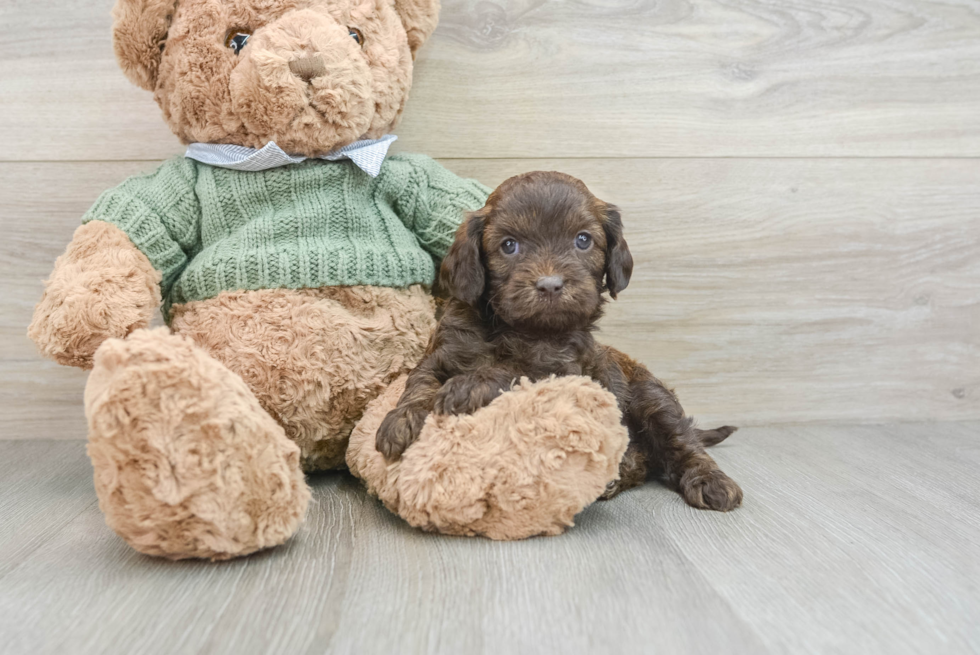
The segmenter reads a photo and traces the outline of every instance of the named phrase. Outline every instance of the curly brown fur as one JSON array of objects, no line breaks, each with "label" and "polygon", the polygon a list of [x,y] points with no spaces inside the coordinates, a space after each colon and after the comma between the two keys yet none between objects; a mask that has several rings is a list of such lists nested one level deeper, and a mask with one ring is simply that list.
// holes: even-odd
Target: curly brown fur
[{"label": "curly brown fur", "polygon": [[286,437],[282,428],[262,408],[242,380],[187,339],[161,329],[136,331],[126,339],[107,339],[96,352],[84,399],[89,428],[88,451],[94,467],[95,488],[108,525],[140,552],[177,559],[192,557],[228,559],[283,543],[295,532],[304,517],[310,496],[300,465],[300,448]]},{"label": "curly brown fur", "polygon": [[442,265],[441,283],[452,295],[421,363],[412,371],[397,407],[388,414],[377,432],[377,447],[389,460],[396,459],[416,440],[428,413],[467,414],[487,405],[522,376],[536,381],[550,376],[586,375],[615,394],[632,441],[620,467],[620,480],[605,491],[606,499],[655,475],[662,477],[695,507],[727,511],[741,504],[742,492],[705,451],[705,446],[720,442],[736,429],[728,426],[708,431],[698,431],[673,394],[641,364],[617,350],[595,343],[592,332],[602,314],[603,291],[615,298],[629,283],[633,262],[623,234],[619,210],[595,198],[581,181],[561,173],[533,172],[509,179],[494,191],[484,208],[468,216]]},{"label": "curly brown fur", "polygon": [[575,515],[598,498],[616,477],[629,441],[628,429],[618,421],[621,414],[614,396],[594,381],[581,376],[553,377],[533,383],[526,379],[477,414],[431,414],[417,442],[396,462],[388,463],[375,446],[378,428],[404,391],[407,375],[399,378],[370,404],[352,434],[346,460],[352,473],[364,481],[370,493],[379,497],[387,507],[414,526],[443,533],[486,536],[493,539],[519,539],[537,535],[556,535],[573,525]]},{"label": "curly brown fur", "polygon": [[148,326],[161,301],[159,284],[161,275],[118,227],[98,220],[78,227],[66,252],[56,260],[51,276],[45,283],[45,291],[35,309],[28,333],[42,354],[64,365],[91,368],[93,354],[105,340],[114,337],[122,338],[137,329]]},{"label": "curly brown fur", "polygon": [[175,306],[170,324],[174,331],[192,340],[243,379],[263,407],[284,427],[286,435],[301,447],[303,470],[312,471],[343,467],[348,436],[370,400],[420,360],[435,324],[432,299],[423,287],[417,285],[406,289],[364,286],[293,290],[285,289],[225,292],[214,298]]}]

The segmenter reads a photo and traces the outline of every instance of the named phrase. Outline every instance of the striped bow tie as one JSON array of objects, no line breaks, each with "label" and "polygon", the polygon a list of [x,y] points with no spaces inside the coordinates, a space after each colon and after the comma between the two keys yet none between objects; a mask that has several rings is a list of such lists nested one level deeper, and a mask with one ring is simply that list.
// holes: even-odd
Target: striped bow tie
[{"label": "striped bow tie", "polygon": [[[192,143],[188,146],[185,157],[214,166],[243,171],[260,171],[291,164],[297,164],[305,161],[307,157],[289,155],[277,146],[275,142],[270,142],[260,149],[227,144]],[[377,140],[359,140],[317,158],[332,161],[348,159],[373,178],[378,175],[391,143],[398,138],[394,135],[386,135]]]}]

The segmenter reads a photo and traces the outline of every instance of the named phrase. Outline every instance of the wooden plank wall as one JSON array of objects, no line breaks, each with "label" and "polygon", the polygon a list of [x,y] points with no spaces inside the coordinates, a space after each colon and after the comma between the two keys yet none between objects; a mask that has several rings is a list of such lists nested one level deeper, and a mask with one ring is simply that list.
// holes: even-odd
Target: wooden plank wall
[{"label": "wooden plank wall", "polygon": [[[738,2],[703,0],[445,0],[441,25],[418,59],[414,91],[399,133],[399,149],[426,152],[457,172],[493,185],[522,170],[559,169],[583,178],[598,195],[621,206],[637,265],[634,281],[609,311],[601,337],[639,357],[677,389],[689,410],[704,420],[751,424],[980,418],[980,6],[973,0],[749,0]],[[112,0],[5,0],[0,7],[0,391],[0,437],[82,438],[81,394],[86,374],[41,361],[24,335],[44,277],[97,193],[183,149],[160,119],[150,95],[128,84],[113,60],[109,31]]]}]

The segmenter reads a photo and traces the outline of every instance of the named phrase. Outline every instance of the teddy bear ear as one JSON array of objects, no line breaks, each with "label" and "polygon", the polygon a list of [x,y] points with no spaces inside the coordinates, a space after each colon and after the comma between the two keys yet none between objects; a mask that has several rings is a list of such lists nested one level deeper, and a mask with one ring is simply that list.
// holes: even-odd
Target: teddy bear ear
[{"label": "teddy bear ear", "polygon": [[407,32],[408,42],[413,58],[418,50],[434,31],[438,23],[440,7],[440,0],[394,0],[394,5]]},{"label": "teddy bear ear", "polygon": [[114,50],[119,64],[129,80],[144,89],[153,91],[156,85],[158,69],[171,20],[176,7],[176,0],[117,0],[112,12]]}]

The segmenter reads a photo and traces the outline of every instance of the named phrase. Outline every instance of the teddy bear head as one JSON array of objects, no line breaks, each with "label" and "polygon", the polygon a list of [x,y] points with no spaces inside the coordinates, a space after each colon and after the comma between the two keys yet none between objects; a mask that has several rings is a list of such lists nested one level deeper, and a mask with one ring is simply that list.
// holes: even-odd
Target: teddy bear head
[{"label": "teddy bear head", "polygon": [[259,148],[274,140],[285,152],[315,157],[362,138],[378,138],[393,128],[402,111],[411,85],[414,54],[436,27],[440,0],[117,0],[113,13],[114,48],[121,67],[132,82],[153,92],[171,129],[184,142],[224,143]]}]

